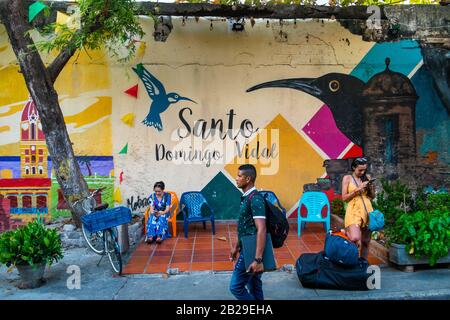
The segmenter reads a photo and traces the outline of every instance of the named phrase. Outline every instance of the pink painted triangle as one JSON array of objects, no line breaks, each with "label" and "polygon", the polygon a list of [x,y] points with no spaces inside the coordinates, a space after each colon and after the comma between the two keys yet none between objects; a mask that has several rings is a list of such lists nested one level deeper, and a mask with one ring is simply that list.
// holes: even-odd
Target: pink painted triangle
[{"label": "pink painted triangle", "polygon": [[138,89],[138,85],[136,85],[126,90],[125,93],[126,93],[136,98],[137,98]]}]

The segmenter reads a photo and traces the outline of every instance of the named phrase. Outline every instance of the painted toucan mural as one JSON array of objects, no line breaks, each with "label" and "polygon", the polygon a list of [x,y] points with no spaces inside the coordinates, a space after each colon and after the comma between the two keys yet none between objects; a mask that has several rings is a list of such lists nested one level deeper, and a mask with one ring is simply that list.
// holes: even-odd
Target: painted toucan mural
[{"label": "painted toucan mural", "polygon": [[363,116],[363,99],[362,94],[365,83],[359,79],[353,76],[339,73],[329,73],[317,78],[293,78],[270,81],[256,85],[248,89],[247,92],[251,92],[259,89],[268,88],[288,88],[301,91],[311,95],[325,103],[330,109],[338,129],[356,145],[362,146],[362,142],[363,124],[362,120]]}]

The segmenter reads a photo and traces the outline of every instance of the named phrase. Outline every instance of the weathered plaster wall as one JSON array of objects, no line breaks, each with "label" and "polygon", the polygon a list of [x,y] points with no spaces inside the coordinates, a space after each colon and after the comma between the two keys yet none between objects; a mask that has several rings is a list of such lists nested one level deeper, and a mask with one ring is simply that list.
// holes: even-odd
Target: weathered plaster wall
[{"label": "weathered plaster wall", "polygon": [[[140,186],[146,185],[151,190],[154,181],[163,179],[169,188],[180,193],[187,190],[202,190],[205,186],[214,189],[216,198],[234,190],[233,179],[238,165],[229,164],[234,160],[223,161],[208,168],[204,163],[180,167],[168,161],[155,162],[155,144],[163,144],[170,149],[174,148],[180,141],[172,141],[172,132],[184,127],[179,117],[179,110],[188,106],[193,112],[184,116],[192,128],[195,121],[205,119],[210,127],[211,119],[222,119],[227,128],[228,114],[232,108],[235,114],[233,129],[237,130],[244,119],[249,119],[255,128],[274,128],[279,130],[279,142],[275,144],[280,156],[277,175],[265,175],[258,178],[258,187],[276,190],[282,202],[288,209],[294,206],[303,189],[303,184],[313,182],[325,173],[322,162],[328,155],[313,143],[303,129],[311,118],[322,108],[324,102],[298,91],[283,89],[269,89],[246,94],[246,89],[256,84],[270,80],[297,77],[316,77],[329,72],[349,73],[374,44],[361,41],[358,36],[353,36],[336,23],[297,23],[297,27],[284,25],[282,30],[288,34],[287,41],[279,41],[280,28],[278,23],[267,28],[265,20],[251,28],[248,24],[244,33],[229,32],[227,22],[214,22],[212,32],[209,21],[200,18],[198,23],[193,19],[188,20],[184,28],[181,19],[173,21],[174,29],[166,43],[154,43],[149,33],[145,40],[148,48],[141,63],[165,85],[167,91],[174,91],[199,103],[180,102],[171,106],[161,116],[164,126],[162,133],[138,123],[147,115],[151,101],[144,90],[140,91],[136,102],[126,94],[114,100],[114,117],[118,118],[130,111],[136,114],[136,128],[129,129],[131,138],[123,134],[114,139],[118,151],[128,142],[128,155],[115,156],[116,168],[124,168],[123,195],[146,195]],[[135,78],[127,79],[123,77],[123,67],[113,67],[113,79],[124,79],[120,87],[127,88],[136,83]],[[226,199],[234,204],[230,207],[226,202],[221,208],[216,208],[219,214],[228,217],[236,214],[236,203],[240,198]],[[332,154],[337,156],[349,144],[348,140],[341,142],[341,149],[331,150]],[[149,163],[141,170],[129,169],[131,163]],[[152,23],[147,19],[143,24],[151,31]],[[203,142],[203,147],[211,149],[211,142]],[[114,130],[122,131],[119,124]],[[331,127],[323,130],[334,132]],[[134,103],[135,107],[130,109],[130,103]],[[183,139],[184,143],[191,140]]]},{"label": "weathered plaster wall", "polygon": [[[278,21],[257,21],[253,29],[248,22],[243,33],[232,32],[225,20],[211,22],[206,19],[188,19],[183,27],[182,19],[173,19],[174,28],[166,42],[155,42],[152,37],[153,23],[151,19],[141,18],[147,34],[143,40],[147,46],[139,50],[136,58],[126,66],[107,59],[105,52],[90,53],[92,60],[82,52],[77,62],[70,62],[58,80],[57,87],[65,117],[76,152],[81,156],[81,165],[92,187],[104,184],[110,186],[105,198],[111,200],[113,184],[118,203],[133,206],[133,210],[143,210],[146,201],[137,201],[147,197],[156,181],[163,180],[169,190],[175,191],[180,197],[182,192],[201,190],[215,209],[217,218],[236,218],[239,193],[233,180],[240,160],[245,159],[245,145],[249,144],[250,160],[258,169],[257,187],[275,191],[292,218],[296,216],[296,205],[305,185],[327,176],[324,160],[349,158],[361,155],[361,148],[353,143],[364,123],[358,120],[358,114],[363,114],[364,105],[358,97],[371,78],[386,69],[385,58],[390,57],[390,70],[401,73],[414,88],[419,98],[412,108],[414,116],[410,120],[416,145],[416,156],[408,162],[420,164],[420,175],[436,177],[431,181],[423,181],[435,187],[448,186],[449,156],[449,115],[433,88],[431,76],[423,65],[421,51],[416,41],[407,40],[380,44],[362,41],[361,36],[352,34],[336,21],[285,21],[282,27]],[[0,36],[0,166],[5,178],[17,178],[20,117],[28,96],[4,32]],[[158,158],[156,147],[168,150],[189,150],[219,151],[223,158],[210,164],[206,160],[185,164]],[[290,78],[310,78],[319,87],[318,77],[324,86],[321,94],[277,87],[246,92],[250,87],[266,82]],[[209,127],[221,120],[225,129],[233,127],[233,139],[208,139],[186,134],[186,123],[191,128]],[[174,92],[195,102],[183,100],[170,104],[166,110],[157,112],[169,99],[158,95],[157,82],[164,86],[166,93]],[[138,74],[143,75],[146,69],[154,77],[153,90],[147,91]],[[50,210],[56,216],[57,187],[53,180]],[[127,125],[122,119],[127,113],[135,116],[133,126]],[[141,121],[154,122],[160,116],[162,131]],[[124,92],[138,84],[137,98]],[[269,158],[255,159],[258,139],[260,152]],[[384,143],[376,134],[369,143]],[[423,182],[415,172],[411,172],[418,183]],[[243,121],[244,135],[238,133]],[[244,148],[242,156],[237,153],[237,148]],[[328,190],[330,198],[334,196],[333,190]],[[9,167],[15,174],[7,175]]]}]

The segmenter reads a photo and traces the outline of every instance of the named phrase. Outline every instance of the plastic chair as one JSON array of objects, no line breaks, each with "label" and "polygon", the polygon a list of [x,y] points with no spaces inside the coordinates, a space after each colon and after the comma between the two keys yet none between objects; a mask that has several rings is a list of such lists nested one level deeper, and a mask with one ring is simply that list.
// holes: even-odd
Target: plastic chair
[{"label": "plastic chair", "polygon": [[[170,214],[170,218],[168,220],[169,224],[170,222],[172,226],[172,237],[176,237],[177,233],[176,222],[177,214],[179,211],[179,201],[177,196],[175,192],[170,191],[166,191],[167,194],[168,192],[171,196]],[[149,207],[145,210],[144,217],[144,232],[146,235],[146,230],[147,222],[150,212],[150,207]]]},{"label": "plastic chair", "polygon": [[286,216],[286,210],[281,204],[274,192],[267,190],[262,190],[258,192],[263,196],[264,200],[265,199],[271,203],[272,204],[279,207],[282,211],[285,216]]},{"label": "plastic chair", "polygon": [[[203,222],[203,228],[206,229],[206,221],[211,221],[212,226],[212,230],[213,236],[215,233],[214,212],[210,205],[206,201],[206,200],[201,192],[186,192],[181,195],[180,204],[181,212],[183,212],[184,222],[184,232],[185,238],[188,238],[188,226],[190,222]],[[210,216],[206,216],[202,215],[202,207],[206,206],[211,212]]]},{"label": "plastic chair", "polygon": [[[301,229],[305,227],[306,222],[323,222],[327,233],[330,228],[330,204],[328,199],[325,193],[321,192],[312,191],[303,193],[298,205],[298,238],[301,234]],[[304,205],[307,211],[307,215],[305,218],[301,216],[301,209]],[[322,217],[322,210],[325,205],[327,208],[327,214],[325,218]]]}]

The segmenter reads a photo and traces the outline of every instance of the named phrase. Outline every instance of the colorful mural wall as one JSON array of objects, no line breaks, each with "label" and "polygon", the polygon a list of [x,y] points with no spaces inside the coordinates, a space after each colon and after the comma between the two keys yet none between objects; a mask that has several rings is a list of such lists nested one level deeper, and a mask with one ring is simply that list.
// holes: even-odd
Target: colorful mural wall
[{"label": "colorful mural wall", "polygon": [[[52,172],[52,162],[47,150],[38,112],[28,93],[13,52],[9,46],[4,28],[0,25],[0,173],[0,194],[4,208],[0,212],[0,229],[14,228],[23,224],[38,216],[46,220],[56,219],[61,216],[66,217],[70,215],[58,184]],[[111,116],[112,110],[111,81],[104,53],[92,52],[89,57],[83,53],[71,60],[58,78],[56,85],[69,133],[81,168],[90,189],[107,187],[99,200],[113,204],[112,197],[114,182],[114,165],[112,149],[112,127]]]},{"label": "colorful mural wall", "polygon": [[[155,42],[152,37],[153,23],[151,19],[141,18],[146,33],[134,60],[125,65],[110,60],[104,52],[83,53],[68,64],[57,81],[57,89],[71,139],[90,188],[107,185],[102,201],[129,206],[134,211],[143,211],[155,181],[164,180],[168,190],[181,194],[186,191],[202,191],[215,210],[217,219],[236,219],[241,192],[235,186],[234,178],[241,163],[253,163],[258,169],[257,187],[274,191],[292,219],[297,215],[297,202],[305,190],[323,189],[331,199],[340,193],[340,178],[347,172],[351,158],[364,154],[371,159],[373,175],[393,179],[404,178],[437,188],[448,188],[450,117],[435,91],[417,42],[410,40],[382,44],[365,42],[335,22],[305,21],[297,24],[287,21],[281,26],[276,22],[260,21],[241,32],[232,32],[226,21],[215,21],[213,30],[208,19],[187,19],[184,26],[181,19],[173,19],[174,28],[166,42]],[[67,214],[51,172],[51,160],[41,140],[38,115],[29,111],[32,105],[4,32],[0,33],[0,169],[2,174],[0,192],[9,202],[9,219],[15,223],[28,219],[39,212],[51,218]]]}]

